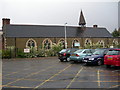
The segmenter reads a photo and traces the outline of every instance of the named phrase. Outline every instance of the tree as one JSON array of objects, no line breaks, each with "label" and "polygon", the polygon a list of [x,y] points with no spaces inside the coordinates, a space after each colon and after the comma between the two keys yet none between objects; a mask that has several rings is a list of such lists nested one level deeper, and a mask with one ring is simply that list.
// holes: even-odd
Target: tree
[{"label": "tree", "polygon": [[[115,37],[119,37],[120,35],[120,31],[119,33],[120,30],[115,29],[112,33],[112,36]],[[120,29],[120,28],[119,27],[119,29]]]}]

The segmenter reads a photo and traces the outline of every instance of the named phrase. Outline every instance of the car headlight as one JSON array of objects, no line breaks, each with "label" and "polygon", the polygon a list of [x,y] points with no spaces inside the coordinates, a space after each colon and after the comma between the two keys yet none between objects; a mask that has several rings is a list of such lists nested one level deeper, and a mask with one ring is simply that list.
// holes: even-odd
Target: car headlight
[{"label": "car headlight", "polygon": [[89,58],[89,60],[94,60],[94,58]]},{"label": "car headlight", "polygon": [[103,58],[97,58],[97,60],[101,60]]}]

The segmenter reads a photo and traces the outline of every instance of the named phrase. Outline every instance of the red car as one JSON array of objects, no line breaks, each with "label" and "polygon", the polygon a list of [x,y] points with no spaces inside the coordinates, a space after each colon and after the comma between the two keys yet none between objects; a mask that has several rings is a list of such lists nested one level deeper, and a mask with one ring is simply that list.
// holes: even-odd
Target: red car
[{"label": "red car", "polygon": [[107,66],[105,67],[110,67],[111,65],[116,66],[120,66],[120,49],[110,49],[107,53],[104,58],[104,64]]}]

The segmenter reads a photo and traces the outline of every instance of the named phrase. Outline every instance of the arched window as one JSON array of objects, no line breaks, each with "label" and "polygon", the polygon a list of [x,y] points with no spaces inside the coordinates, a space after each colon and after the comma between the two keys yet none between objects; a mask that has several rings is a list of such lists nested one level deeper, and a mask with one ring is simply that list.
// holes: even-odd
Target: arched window
[{"label": "arched window", "polygon": [[118,47],[119,44],[117,40],[114,39],[112,43],[113,47],[116,47],[114,48]]},{"label": "arched window", "polygon": [[91,46],[92,44],[91,40],[90,39],[86,39],[85,42],[85,46]]},{"label": "arched window", "polygon": [[72,42],[72,46],[73,48],[77,46],[80,46],[80,43],[78,39],[74,39]]},{"label": "arched window", "polygon": [[26,43],[26,47],[32,48],[34,48],[32,47],[37,48],[36,41],[32,39],[29,39]]},{"label": "arched window", "polygon": [[98,45],[101,45],[99,46],[104,48],[104,41],[103,40],[99,40],[98,43]]},{"label": "arched window", "polygon": [[46,49],[51,49],[52,45],[52,41],[49,39],[45,39],[43,42],[43,47]]},{"label": "arched window", "polygon": [[60,39],[58,42],[59,45],[60,43],[62,47],[65,48],[65,40],[64,39]]},{"label": "arched window", "polygon": [[118,41],[114,39],[112,44],[114,45],[112,46],[117,45],[118,45]]}]

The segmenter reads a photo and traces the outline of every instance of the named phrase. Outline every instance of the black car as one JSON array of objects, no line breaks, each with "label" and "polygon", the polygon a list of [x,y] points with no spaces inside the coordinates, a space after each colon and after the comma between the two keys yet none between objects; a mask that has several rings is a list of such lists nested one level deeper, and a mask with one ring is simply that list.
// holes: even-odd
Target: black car
[{"label": "black car", "polygon": [[61,62],[66,61],[70,61],[70,58],[69,58],[72,53],[80,49],[76,48],[68,48],[66,49],[62,49],[58,54],[58,58]]},{"label": "black car", "polygon": [[100,65],[104,64],[104,57],[108,51],[110,49],[97,49],[93,54],[93,55],[85,57],[83,60],[83,61],[86,65],[91,64],[96,65]]}]

